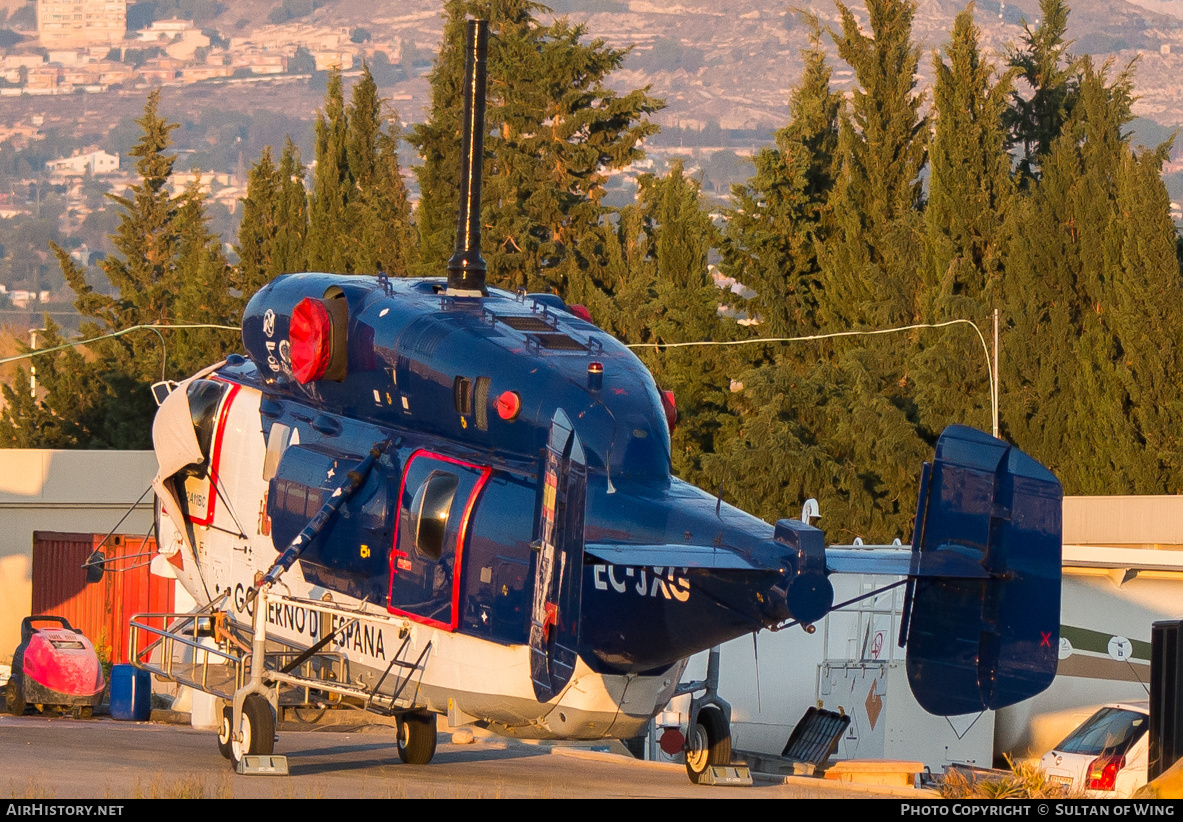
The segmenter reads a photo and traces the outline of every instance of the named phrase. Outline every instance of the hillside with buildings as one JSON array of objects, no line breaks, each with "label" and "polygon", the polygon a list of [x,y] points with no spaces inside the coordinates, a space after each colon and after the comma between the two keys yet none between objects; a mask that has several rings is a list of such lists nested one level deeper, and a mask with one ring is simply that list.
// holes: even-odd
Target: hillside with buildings
[{"label": "hillside with buildings", "polygon": [[[349,79],[368,63],[392,112],[405,125],[423,120],[430,93],[427,78],[441,32],[440,0],[412,0],[380,8],[353,0],[147,0],[0,0],[0,286],[33,294],[8,301],[40,310],[35,297],[45,291],[70,299],[46,245],[51,239],[71,248],[79,259],[106,252],[116,213],[104,194],[121,191],[130,179],[126,157],[148,89],[163,87],[162,112],[181,126],[172,136],[179,154],[177,189],[196,178],[210,196],[213,227],[231,241],[248,170],[266,145],[279,146],[289,134],[308,159],[312,157],[312,124],[323,99],[326,70],[338,66]],[[752,173],[749,157],[787,118],[786,96],[800,74],[810,27],[782,3],[762,0],[661,4],[647,0],[554,0],[554,12],[586,25],[587,36],[632,51],[611,81],[619,90],[648,86],[668,104],[655,118],[664,131],[649,141],[650,160],[613,180],[622,202],[638,173],[664,167],[670,155],[682,155],[710,196],[725,200],[731,185]],[[1084,0],[1073,4],[1069,32],[1074,51],[1113,61],[1112,73],[1136,60],[1137,124],[1143,142],[1157,143],[1183,122],[1183,21],[1179,2],[1143,0],[1138,4]],[[1022,38],[1024,19],[1037,22],[1038,0],[984,0],[976,6],[983,45],[1001,62],[1008,46]],[[960,2],[921,0],[912,33],[925,52],[919,71],[922,84],[932,83],[932,52],[946,42]],[[807,6],[827,27],[840,21],[833,3],[814,1]],[[853,71],[836,61],[832,82],[838,89],[853,89]],[[1173,163],[1167,174],[1183,171],[1183,163]],[[404,168],[416,164],[404,150]]]}]

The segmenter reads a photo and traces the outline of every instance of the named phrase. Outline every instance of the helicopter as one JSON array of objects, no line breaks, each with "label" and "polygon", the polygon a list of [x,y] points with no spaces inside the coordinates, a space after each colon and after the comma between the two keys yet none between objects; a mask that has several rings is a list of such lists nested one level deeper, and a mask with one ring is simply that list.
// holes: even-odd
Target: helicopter
[{"label": "helicopter", "polygon": [[963,425],[946,429],[922,475],[912,550],[829,545],[809,514],[769,524],[671,475],[669,440],[677,409],[633,352],[556,295],[490,289],[480,251],[480,194],[483,151],[487,27],[469,20],[463,129],[463,168],[456,251],[443,278],[415,279],[311,273],[281,275],[255,294],[243,314],[245,351],[161,391],[155,429],[158,548],[181,583],[204,608],[206,634],[240,673],[224,690],[219,749],[241,769],[249,757],[271,755],[280,687],[303,686],[396,718],[398,755],[405,763],[427,764],[435,753],[437,716],[526,739],[627,739],[639,734],[675,694],[693,693],[684,753],[689,778],[698,783],[731,760],[730,709],[711,682],[679,685],[688,657],[758,630],[813,625],[835,607],[831,573],[892,573],[907,579],[901,638],[913,693],[927,711],[950,715],[1004,707],[1045,690],[1055,675],[1058,645],[1062,490],[1052,473],[1012,445]]}]

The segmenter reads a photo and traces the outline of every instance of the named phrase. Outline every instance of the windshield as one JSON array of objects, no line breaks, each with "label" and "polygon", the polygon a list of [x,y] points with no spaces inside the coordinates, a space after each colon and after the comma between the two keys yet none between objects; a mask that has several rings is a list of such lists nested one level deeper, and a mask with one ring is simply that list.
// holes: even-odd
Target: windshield
[{"label": "windshield", "polygon": [[1101,709],[1069,735],[1056,749],[1065,753],[1096,755],[1124,755],[1128,750],[1148,729],[1148,716],[1142,713],[1125,709],[1107,707]]}]

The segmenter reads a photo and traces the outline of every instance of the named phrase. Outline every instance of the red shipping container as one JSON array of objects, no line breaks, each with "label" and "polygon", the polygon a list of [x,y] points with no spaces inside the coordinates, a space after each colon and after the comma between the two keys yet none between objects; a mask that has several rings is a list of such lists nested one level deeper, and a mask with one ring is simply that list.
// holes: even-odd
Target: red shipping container
[{"label": "red shipping container", "polygon": [[110,663],[127,663],[128,623],[133,614],[144,612],[170,612],[174,610],[174,580],[150,575],[148,565],[157,548],[155,538],[126,535],[111,535],[101,549],[108,560],[101,582],[87,584],[84,564],[92,552],[102,543],[104,535],[35,531],[33,536],[32,577],[32,613],[56,615],[65,618],[91,640],[102,658],[108,651]]}]

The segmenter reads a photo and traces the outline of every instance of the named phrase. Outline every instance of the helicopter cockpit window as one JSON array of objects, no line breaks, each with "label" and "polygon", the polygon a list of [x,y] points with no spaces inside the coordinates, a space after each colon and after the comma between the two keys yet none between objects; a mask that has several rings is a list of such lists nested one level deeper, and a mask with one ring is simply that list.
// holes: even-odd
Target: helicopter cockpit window
[{"label": "helicopter cockpit window", "polygon": [[403,551],[412,546],[418,555],[430,561],[438,561],[442,555],[449,516],[459,483],[457,475],[434,469],[416,491],[409,511],[404,510],[403,516],[411,518],[404,521],[414,526],[401,530],[404,540],[413,535],[414,545],[404,547]]},{"label": "helicopter cockpit window", "polygon": [[200,379],[191,381],[186,390],[190,413],[200,451],[205,459],[200,465],[193,466],[192,474],[202,475],[208,467],[208,463],[211,455],[218,415],[218,410],[229,387],[227,383],[211,380]]}]

